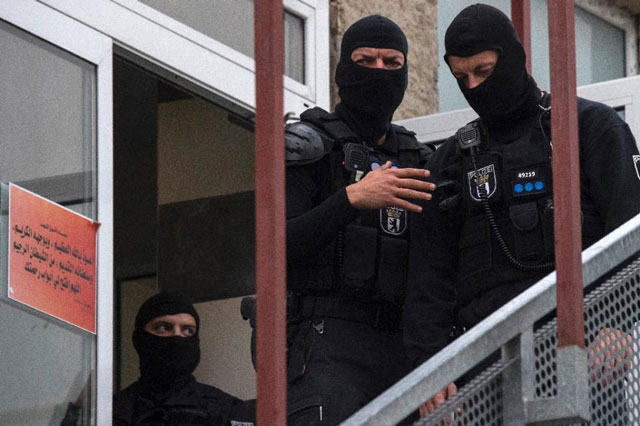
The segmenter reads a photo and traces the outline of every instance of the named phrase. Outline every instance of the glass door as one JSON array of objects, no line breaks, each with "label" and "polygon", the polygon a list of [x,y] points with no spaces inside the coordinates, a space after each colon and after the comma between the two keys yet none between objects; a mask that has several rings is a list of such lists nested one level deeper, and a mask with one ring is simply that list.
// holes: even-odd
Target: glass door
[{"label": "glass door", "polygon": [[[0,6],[0,127],[0,183],[12,182],[83,215],[100,222],[97,251],[96,335],[9,298],[7,274],[8,239],[6,190],[1,191],[2,219],[0,229],[0,310],[2,355],[0,364],[0,425],[58,425],[63,423],[77,425],[110,424],[112,385],[112,183],[111,88],[112,44],[109,38],[35,1],[3,0]],[[43,294],[60,290],[50,286],[42,289]]]}]

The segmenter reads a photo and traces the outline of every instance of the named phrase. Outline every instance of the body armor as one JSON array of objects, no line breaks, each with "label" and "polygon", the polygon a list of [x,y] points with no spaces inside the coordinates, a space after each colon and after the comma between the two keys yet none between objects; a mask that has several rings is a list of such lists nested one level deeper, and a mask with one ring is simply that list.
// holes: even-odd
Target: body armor
[{"label": "body armor", "polygon": [[[379,300],[389,302],[399,307],[403,304],[406,287],[408,248],[408,212],[396,207],[361,212],[359,219],[337,235],[333,243],[324,248],[312,259],[302,267],[288,269],[288,289],[299,295],[328,297],[364,301]],[[346,144],[363,144],[340,118],[319,108],[314,108],[302,114],[300,122],[286,127],[285,136],[288,167],[309,163],[309,161],[301,162],[299,158],[308,158],[315,155],[299,152],[293,155],[293,147],[305,146],[308,151],[317,152],[317,136],[306,136],[306,142],[295,137],[301,126],[314,128],[325,146],[324,156],[315,156],[317,162],[327,157],[333,178],[332,193],[353,182],[353,174],[345,170],[343,149]],[[393,125],[398,147],[397,156],[368,146],[368,170],[374,169],[390,160],[394,167],[407,167],[422,168],[431,149],[415,141],[415,134],[399,126]]]},{"label": "body armor", "polygon": [[[549,112],[544,112],[530,121],[530,126],[515,140],[503,143],[493,141],[489,138],[478,147],[475,155],[463,150],[459,180],[462,203],[458,211],[462,216],[460,222],[459,256],[457,297],[462,304],[499,284],[531,277],[531,269],[546,273],[553,269],[554,251],[553,219],[552,146],[549,136]],[[589,200],[582,200],[583,246],[587,247],[604,234],[599,218],[592,213],[596,210]],[[499,277],[486,278],[486,273],[491,267]]]}]

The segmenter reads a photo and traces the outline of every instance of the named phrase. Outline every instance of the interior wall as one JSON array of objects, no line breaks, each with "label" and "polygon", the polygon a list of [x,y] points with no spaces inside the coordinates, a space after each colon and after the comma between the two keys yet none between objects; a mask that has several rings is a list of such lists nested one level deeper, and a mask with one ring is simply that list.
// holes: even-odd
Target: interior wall
[{"label": "interior wall", "polygon": [[[125,104],[115,112],[123,118],[115,132],[122,143],[117,163],[123,172],[120,187],[121,205],[130,206],[121,216],[120,222],[127,225],[127,229],[117,227],[117,235],[125,246],[138,240],[136,251],[151,255],[153,261],[157,262],[156,243],[159,235],[157,217],[163,206],[190,203],[197,209],[197,200],[251,192],[254,188],[254,145],[252,132],[229,120],[228,112],[203,100],[192,98],[158,102],[157,92],[132,86],[126,82],[137,72],[119,64],[118,73],[121,77],[118,81],[125,93],[120,97]],[[250,326],[240,316],[240,297],[196,303],[202,324],[200,332],[202,359],[195,373],[197,379],[239,397],[249,399],[255,397],[255,374],[250,358]],[[134,262],[119,275],[120,295],[120,390],[139,378],[138,357],[131,342],[135,316],[142,302],[157,291],[162,280],[156,275],[158,268],[154,265],[147,278],[137,278],[136,273],[147,270],[134,267],[142,262]],[[189,250],[198,250],[178,238],[169,250],[181,251],[189,257]],[[135,207],[139,199],[147,200],[150,196],[155,202],[149,218],[148,210],[138,211]],[[148,113],[150,106],[157,114],[157,142],[152,149],[139,149],[148,138],[156,139],[156,115]],[[141,235],[134,224],[150,224],[155,231]],[[144,132],[138,131],[135,124],[139,119],[126,121],[132,114],[146,123]],[[228,276],[211,276],[211,283],[228,283]],[[144,182],[145,188],[134,188],[126,183],[130,180]],[[145,83],[145,76],[157,85],[157,78],[145,72],[138,79]],[[223,244],[246,244],[246,238],[238,238]],[[145,97],[137,95],[133,101],[128,93],[143,92]],[[123,265],[130,256],[120,256]],[[220,235],[202,236],[213,239]],[[134,111],[146,111],[142,115]]]},{"label": "interior wall", "polygon": [[[205,198],[235,194],[254,190],[254,140],[252,132],[230,121],[228,113],[223,109],[199,99],[187,99],[158,104],[158,198],[160,206]],[[225,391],[243,399],[255,398],[255,374],[250,357],[250,328],[248,322],[243,321],[240,314],[240,297],[196,303],[202,325],[200,332],[202,359],[194,375],[199,381],[216,386]],[[225,277],[211,277],[212,284],[225,281]],[[224,244],[237,244],[242,238],[224,242]]]},{"label": "interior wall", "polygon": [[189,99],[163,103],[158,106],[158,197],[159,205],[254,190],[254,152],[253,135],[250,131],[230,122],[226,111],[200,99]]},{"label": "interior wall", "polygon": [[147,278],[133,279],[120,282],[120,330],[119,328],[120,342],[119,362],[120,368],[120,389],[124,389],[139,378],[139,363],[137,354],[133,346],[131,338],[134,328],[135,317],[139,308],[146,299],[157,293],[157,285],[155,276]]},{"label": "interior wall", "polygon": [[255,371],[251,362],[250,344],[251,330],[249,323],[243,320],[240,314],[240,303],[242,298],[232,298],[195,304],[201,319],[202,326],[200,333],[202,355],[200,363],[195,372],[196,378],[201,382],[211,384],[242,399],[251,399],[256,398]]}]

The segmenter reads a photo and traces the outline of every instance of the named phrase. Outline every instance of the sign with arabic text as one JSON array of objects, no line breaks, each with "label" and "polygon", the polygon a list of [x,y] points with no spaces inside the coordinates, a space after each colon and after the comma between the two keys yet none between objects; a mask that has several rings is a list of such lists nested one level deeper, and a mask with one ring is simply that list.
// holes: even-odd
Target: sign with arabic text
[{"label": "sign with arabic text", "polygon": [[9,186],[9,205],[8,296],[12,299],[95,334],[96,330],[96,246],[99,223],[13,184]]}]

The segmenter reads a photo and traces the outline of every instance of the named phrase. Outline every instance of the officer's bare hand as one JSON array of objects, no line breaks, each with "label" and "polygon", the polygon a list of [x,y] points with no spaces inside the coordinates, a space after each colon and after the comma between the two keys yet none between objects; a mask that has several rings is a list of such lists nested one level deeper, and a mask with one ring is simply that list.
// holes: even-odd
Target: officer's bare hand
[{"label": "officer's bare hand", "polygon": [[408,199],[421,200],[429,201],[432,195],[427,192],[435,190],[435,184],[422,180],[431,175],[429,171],[424,169],[402,168],[391,168],[391,161],[370,172],[360,181],[346,187],[348,199],[353,207],[360,210],[375,209],[393,206],[417,213],[421,211],[421,207],[406,200]]},{"label": "officer's bare hand", "polygon": [[419,407],[420,417],[424,417],[429,414],[433,412],[436,408],[442,404],[449,398],[454,396],[457,392],[457,386],[453,382],[446,387],[442,390],[438,392],[430,399]]},{"label": "officer's bare hand", "polygon": [[623,332],[619,329],[614,329],[606,327],[600,330],[593,342],[589,345],[590,375],[593,382],[600,381],[601,386],[605,388],[615,380],[629,370],[631,366],[631,360],[633,353],[633,340],[631,335]]}]

